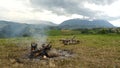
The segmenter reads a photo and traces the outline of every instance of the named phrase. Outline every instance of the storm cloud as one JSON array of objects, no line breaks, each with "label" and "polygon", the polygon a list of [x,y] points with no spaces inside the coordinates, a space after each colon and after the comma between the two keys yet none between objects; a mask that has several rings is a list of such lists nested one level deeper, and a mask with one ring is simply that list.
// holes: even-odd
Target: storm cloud
[{"label": "storm cloud", "polygon": [[84,4],[87,3],[95,4],[100,5],[109,5],[116,1],[117,0],[30,0],[31,5],[35,8],[34,9],[39,11],[44,8],[44,10],[48,10],[59,15],[63,15],[76,14],[84,16],[91,18],[93,18],[98,17],[99,19],[98,15],[99,17],[99,14],[104,13],[100,11],[95,11],[94,9],[94,11],[90,9],[85,7]]}]

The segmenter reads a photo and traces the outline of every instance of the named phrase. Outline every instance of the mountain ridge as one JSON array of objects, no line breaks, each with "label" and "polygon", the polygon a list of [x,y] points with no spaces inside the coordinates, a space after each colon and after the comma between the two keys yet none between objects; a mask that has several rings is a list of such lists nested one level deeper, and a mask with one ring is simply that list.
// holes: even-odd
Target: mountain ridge
[{"label": "mountain ridge", "polygon": [[63,22],[59,25],[59,28],[64,29],[73,29],[86,28],[110,28],[115,27],[107,21],[105,20],[96,19],[94,20],[82,19],[76,18],[78,19],[70,19]]},{"label": "mountain ridge", "polygon": [[39,35],[43,35],[45,34],[45,30],[48,30],[52,28],[68,29],[79,29],[83,28],[81,29],[86,28],[113,28],[114,26],[107,21],[105,20],[88,20],[74,19],[71,19],[67,20],[58,25],[55,24],[51,22],[47,21],[36,21],[36,24],[35,21],[30,21],[34,23],[29,24],[16,22],[8,21],[0,20],[0,38],[5,37],[14,37],[29,36]]},{"label": "mountain ridge", "polygon": [[55,26],[53,23],[49,24],[51,23],[47,24],[30,24],[15,22],[9,21],[5,21],[1,20],[0,23],[0,37],[16,37],[27,36],[31,36],[44,34],[44,30],[50,29],[48,28],[51,27]]}]

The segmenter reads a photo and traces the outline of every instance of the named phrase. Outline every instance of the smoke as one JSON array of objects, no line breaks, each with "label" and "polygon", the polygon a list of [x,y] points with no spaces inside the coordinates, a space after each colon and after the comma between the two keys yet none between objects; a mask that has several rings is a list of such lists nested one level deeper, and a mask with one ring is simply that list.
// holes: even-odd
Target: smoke
[{"label": "smoke", "polygon": [[15,22],[5,21],[0,21],[0,26],[1,24],[0,29],[0,37],[2,38],[6,38],[21,37],[33,37],[29,40],[31,40],[31,42],[39,43],[37,44],[40,45],[46,42],[47,38],[47,31],[49,26],[48,26],[44,24],[23,24]]},{"label": "smoke", "polygon": [[35,25],[31,27],[30,30],[31,35],[33,39],[32,43],[33,42],[34,42],[38,44],[39,45],[43,45],[41,44],[46,43],[48,35],[47,36],[48,27],[46,26],[39,25]]}]

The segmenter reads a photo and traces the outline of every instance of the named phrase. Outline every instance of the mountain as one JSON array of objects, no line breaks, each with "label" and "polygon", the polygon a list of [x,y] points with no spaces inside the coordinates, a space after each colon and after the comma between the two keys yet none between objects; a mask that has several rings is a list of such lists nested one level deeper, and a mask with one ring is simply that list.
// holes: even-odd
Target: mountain
[{"label": "mountain", "polygon": [[58,25],[55,24],[51,22],[47,21],[30,21],[26,23],[32,23],[30,24],[21,23],[17,22],[7,21],[0,20],[0,38],[10,37],[14,37],[29,36],[37,36],[41,35],[41,36],[45,35],[45,31],[52,28],[56,28],[67,29],[72,29],[87,28],[110,28],[115,27],[107,21],[105,20],[90,20],[74,19],[69,19],[71,20],[67,20]]},{"label": "mountain", "polygon": [[48,23],[42,22],[44,23],[43,25],[41,21],[41,24],[28,24],[15,22],[9,21],[0,21],[0,38],[11,37],[15,37],[28,36],[41,35],[45,33],[44,30],[46,30],[50,27],[56,26],[55,25],[55,24],[51,22],[46,22]]},{"label": "mountain", "polygon": [[21,24],[16,22],[6,21],[0,21],[0,37],[11,37],[18,36],[22,33],[20,32],[24,32],[23,31],[27,25],[28,24]]},{"label": "mountain", "polygon": [[76,18],[78,19],[73,19],[67,20],[61,23],[58,27],[62,29],[73,29],[86,28],[110,28],[115,27],[107,21],[105,20],[96,20],[98,19],[94,20],[86,20],[80,19]]}]

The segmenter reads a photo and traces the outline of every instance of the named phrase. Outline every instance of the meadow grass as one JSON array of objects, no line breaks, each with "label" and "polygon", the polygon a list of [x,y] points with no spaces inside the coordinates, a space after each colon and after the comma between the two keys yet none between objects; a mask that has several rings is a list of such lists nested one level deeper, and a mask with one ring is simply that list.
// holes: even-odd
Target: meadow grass
[{"label": "meadow grass", "polygon": [[72,35],[66,36],[68,35],[64,36],[60,35],[61,36],[48,36],[47,42],[48,41],[52,41],[52,48],[67,50],[72,51],[75,55],[74,57],[70,57],[62,59],[61,59],[50,60],[52,59],[46,60],[48,62],[45,62],[42,60],[36,62],[32,60],[28,61],[24,61],[23,63],[15,63],[13,59],[20,58],[26,54],[27,53],[30,46],[30,44],[32,40],[32,38],[18,38],[0,39],[0,67],[3,68],[120,68],[120,36],[118,35],[87,35],[80,34],[82,35],[76,35],[76,39],[78,39],[80,40],[80,44],[74,45],[66,45],[66,46],[62,44],[59,40],[63,38],[72,38]]}]

